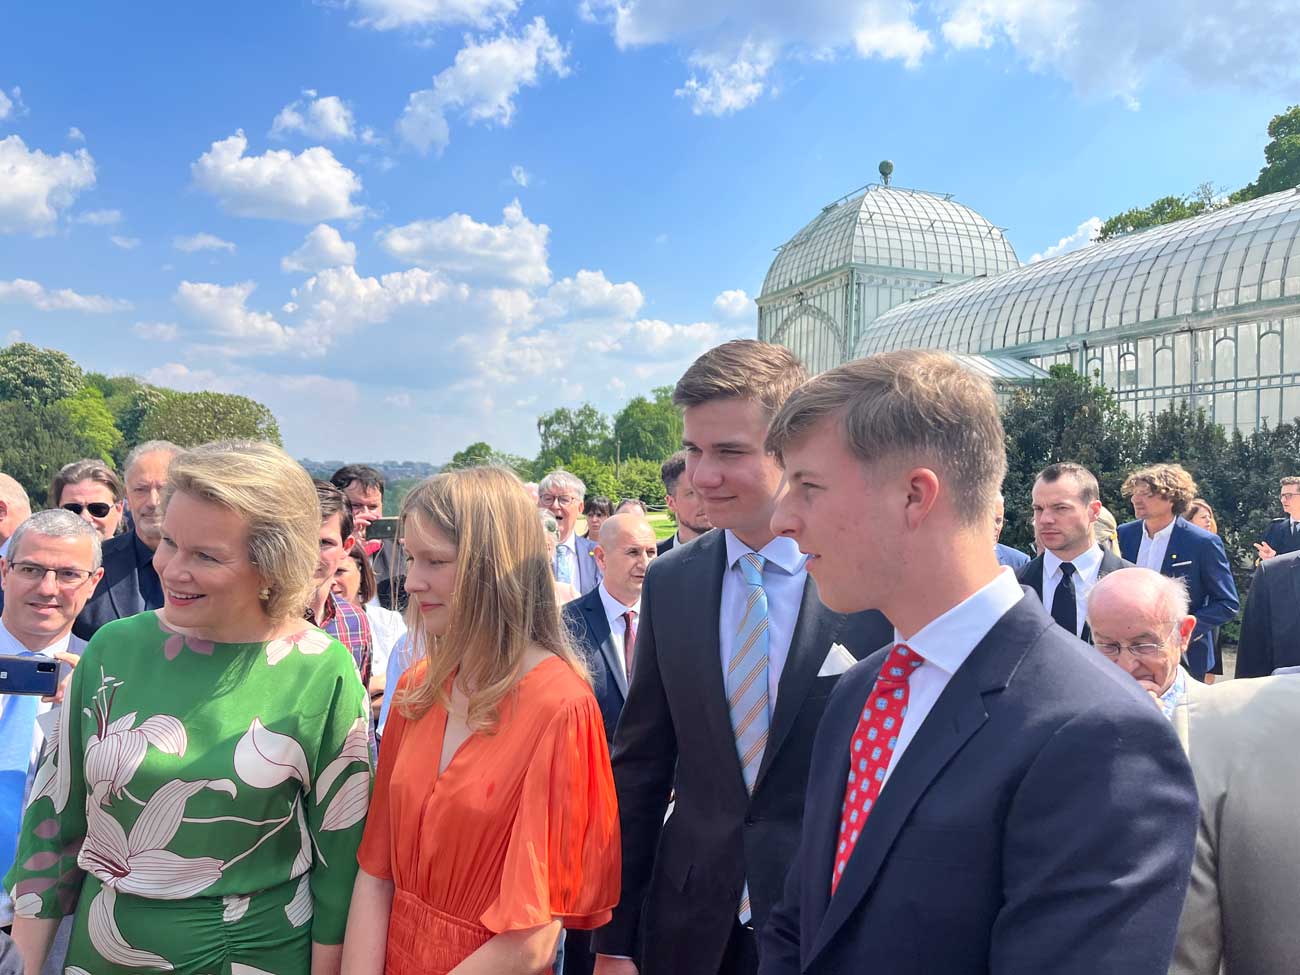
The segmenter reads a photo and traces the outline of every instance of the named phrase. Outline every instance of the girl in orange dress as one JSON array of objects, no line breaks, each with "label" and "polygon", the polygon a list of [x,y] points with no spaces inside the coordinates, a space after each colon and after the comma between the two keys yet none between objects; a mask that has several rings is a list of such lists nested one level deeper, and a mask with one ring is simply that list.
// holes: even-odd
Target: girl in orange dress
[{"label": "girl in orange dress", "polygon": [[400,525],[408,558],[406,581],[412,636],[424,659],[402,678],[386,728],[346,933],[342,969],[350,975],[530,975],[550,970],[561,926],[587,930],[605,924],[619,896],[620,853],[616,799],[601,717],[582,662],[562,624],[536,508],[512,473],[493,468],[469,468],[435,476],[412,490],[403,503]]}]

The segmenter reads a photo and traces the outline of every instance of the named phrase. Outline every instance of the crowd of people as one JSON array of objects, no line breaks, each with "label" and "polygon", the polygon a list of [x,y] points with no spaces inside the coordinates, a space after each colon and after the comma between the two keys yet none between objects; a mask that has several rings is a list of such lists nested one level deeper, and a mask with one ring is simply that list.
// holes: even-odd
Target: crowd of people
[{"label": "crowd of people", "polygon": [[1300,476],[1281,479],[1281,517],[1264,536],[1242,617],[1234,680],[1223,680],[1224,631],[1241,607],[1213,509],[1177,463],[1134,470],[1122,487],[1135,519],[1117,527],[1092,472],[1068,460],[1045,467],[1032,485],[1033,555],[1001,545],[1006,440],[993,388],[942,353],[884,353],[810,377],[788,349],[743,339],[706,351],[675,384],[684,445],[660,470],[676,531],[660,541],[641,501],[591,497],[575,475],[559,468],[532,485],[495,466],[443,471],[409,491],[394,522],[383,518],[384,478],[368,465],[348,464],[322,482],[268,443],[139,444],[118,472],[93,459],[64,466],[39,512],[15,479],[0,473],[0,656],[57,662],[55,694],[0,694],[0,972],[371,975],[784,975],[857,972],[1247,975],[1300,971],[1300,942],[1290,916],[1300,889],[1300,762],[1300,544]]}]

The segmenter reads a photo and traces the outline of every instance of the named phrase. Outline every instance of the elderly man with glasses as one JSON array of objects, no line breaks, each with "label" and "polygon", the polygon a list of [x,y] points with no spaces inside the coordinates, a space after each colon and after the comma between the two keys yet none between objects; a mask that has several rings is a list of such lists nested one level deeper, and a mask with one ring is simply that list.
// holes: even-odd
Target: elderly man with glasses
[{"label": "elderly man with glasses", "polygon": [[578,536],[575,531],[578,517],[582,510],[586,485],[572,473],[562,470],[555,470],[545,476],[539,484],[538,507],[554,515],[559,527],[559,537],[552,567],[556,580],[573,586],[583,595],[594,589],[603,577],[594,557],[595,540]]}]

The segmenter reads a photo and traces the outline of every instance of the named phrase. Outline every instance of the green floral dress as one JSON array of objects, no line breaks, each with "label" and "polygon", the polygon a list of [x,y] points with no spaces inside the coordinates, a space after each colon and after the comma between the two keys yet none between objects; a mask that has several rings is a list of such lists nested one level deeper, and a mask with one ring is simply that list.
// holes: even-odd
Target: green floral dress
[{"label": "green floral dress", "polygon": [[34,781],[14,866],[4,880],[20,917],[58,918],[76,908],[76,917],[65,972],[78,974],[171,972],[216,975],[307,975],[312,941],[335,945],[342,942],[372,781],[367,699],[350,654],[340,643],[310,625],[288,639],[255,644],[215,644],[187,638],[167,629],[155,613],[146,613],[104,626],[87,645]]}]

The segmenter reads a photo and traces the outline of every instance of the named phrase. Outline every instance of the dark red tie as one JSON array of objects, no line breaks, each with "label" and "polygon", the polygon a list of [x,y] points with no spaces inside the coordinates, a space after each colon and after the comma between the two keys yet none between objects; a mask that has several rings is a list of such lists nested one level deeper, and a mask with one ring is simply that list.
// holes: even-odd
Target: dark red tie
[{"label": "dark red tie", "polygon": [[625,626],[624,650],[626,674],[630,680],[636,635],[635,618],[635,611],[629,610],[623,614]]},{"label": "dark red tie", "polygon": [[894,646],[884,663],[864,707],[850,744],[850,761],[830,889],[833,895],[874,804],[879,796],[907,707],[909,692],[908,681],[913,671],[924,662],[923,658],[903,643]]}]

